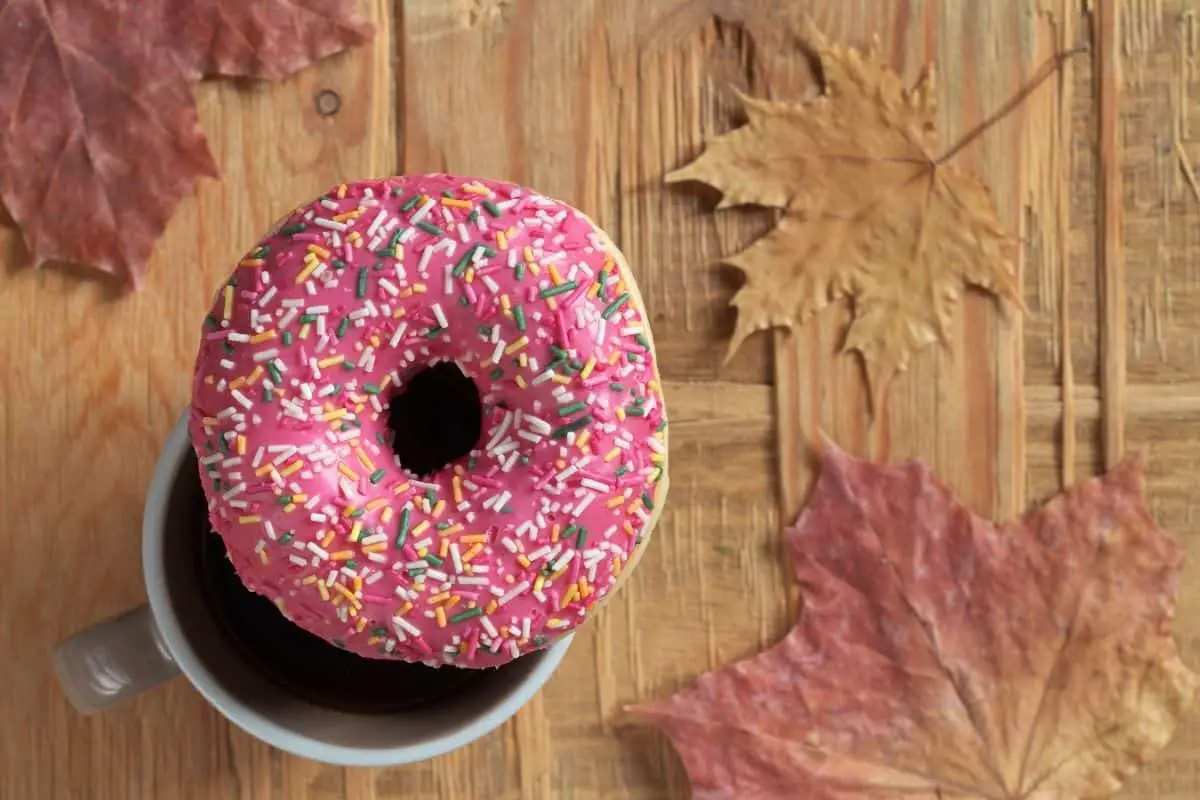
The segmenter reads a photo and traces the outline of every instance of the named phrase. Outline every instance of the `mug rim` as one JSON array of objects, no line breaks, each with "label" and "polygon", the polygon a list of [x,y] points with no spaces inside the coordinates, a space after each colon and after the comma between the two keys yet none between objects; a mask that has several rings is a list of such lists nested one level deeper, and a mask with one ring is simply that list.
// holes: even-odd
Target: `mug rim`
[{"label": "mug rim", "polygon": [[575,636],[572,632],[543,651],[539,662],[497,703],[485,713],[449,732],[418,743],[374,749],[320,742],[293,731],[237,700],[207,669],[184,634],[171,603],[162,564],[163,549],[163,522],[174,481],[190,447],[187,425],[188,414],[185,410],[170,432],[156,461],[143,513],[143,576],[154,621],[171,656],[191,685],[228,720],[255,738],[297,756],[335,765],[372,767],[395,766],[426,760],[456,750],[493,731],[514,715],[541,689],[560,664]]}]

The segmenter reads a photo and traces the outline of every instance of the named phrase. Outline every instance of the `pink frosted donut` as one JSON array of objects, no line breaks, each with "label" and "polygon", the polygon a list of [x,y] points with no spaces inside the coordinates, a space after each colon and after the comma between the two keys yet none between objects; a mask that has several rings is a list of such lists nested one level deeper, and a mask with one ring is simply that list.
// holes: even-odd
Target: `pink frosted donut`
[{"label": "pink frosted donut", "polygon": [[510,183],[429,174],[343,185],[289,215],[243,259],[220,291],[206,322],[196,366],[189,428],[207,494],[210,518],[245,586],[272,599],[295,624],[361,656],[473,667],[492,667],[547,645],[579,626],[633,566],[653,528],[667,492],[667,425],[649,325],[637,287],[619,250],[581,211]]}]

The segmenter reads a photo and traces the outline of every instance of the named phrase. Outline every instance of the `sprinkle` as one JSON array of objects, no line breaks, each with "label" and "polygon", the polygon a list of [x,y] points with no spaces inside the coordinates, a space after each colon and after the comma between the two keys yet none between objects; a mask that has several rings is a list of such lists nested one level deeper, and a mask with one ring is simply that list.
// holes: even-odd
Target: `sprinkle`
[{"label": "sprinkle", "polygon": [[625,293],[621,295],[602,312],[602,318],[606,320],[611,318],[629,299],[629,293]]},{"label": "sprinkle", "polygon": [[406,542],[409,534],[410,509],[405,508],[401,513],[398,525],[398,530],[394,545],[396,549],[402,549]]},{"label": "sprinkle", "polygon": [[552,438],[563,438],[568,434],[588,425],[592,422],[592,418],[589,414],[574,420],[554,430]]},{"label": "sprinkle", "polygon": [[565,294],[577,288],[577,283],[574,281],[568,281],[561,284],[548,287],[542,290],[538,295],[543,299]]}]

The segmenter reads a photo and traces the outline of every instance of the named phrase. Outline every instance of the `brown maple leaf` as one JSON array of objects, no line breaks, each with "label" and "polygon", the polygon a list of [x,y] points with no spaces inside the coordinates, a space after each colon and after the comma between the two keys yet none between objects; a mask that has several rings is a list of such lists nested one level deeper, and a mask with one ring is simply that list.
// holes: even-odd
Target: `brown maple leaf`
[{"label": "brown maple leaf", "polygon": [[[701,158],[666,177],[668,182],[699,181],[724,193],[718,208],[749,204],[784,209],[776,229],[726,261],[746,273],[746,284],[731,301],[739,313],[729,352],[730,358],[749,334],[767,327],[800,324],[835,298],[854,298],[854,316],[844,346],[863,354],[874,408],[892,376],[906,367],[911,353],[937,340],[947,341],[951,314],[965,283],[983,287],[1019,304],[1018,287],[1009,263],[1012,240],[999,222],[990,194],[979,178],[946,166],[947,161],[999,117],[993,117],[945,152],[940,152],[934,127],[936,111],[932,72],[928,68],[910,89],[881,57],[877,45],[865,53],[829,41],[807,21],[802,34],[820,63],[824,86],[816,97],[798,104],[742,97],[749,122],[709,142]],[[1004,114],[1057,67],[1056,59],[1005,107]]]},{"label": "brown maple leaf", "polygon": [[1141,465],[1130,459],[1105,476],[1077,486],[1022,520],[1000,526],[968,512],[920,461],[890,468],[857,460],[827,444],[820,478],[805,510],[787,535],[805,602],[799,620],[781,642],[757,656],[701,676],[694,686],[660,703],[634,710],[667,732],[682,757],[698,798],[849,800],[967,800],[1070,800],[1108,795],[1165,745],[1195,696],[1198,678],[1181,663],[1170,631],[1183,552],[1177,542],[1153,523],[1141,499]]},{"label": "brown maple leaf", "polygon": [[359,20],[350,0],[0,0],[0,198],[21,230],[35,266],[49,260],[75,262],[117,275],[137,287],[154,245],[176,205],[199,176],[217,176],[218,171],[199,126],[190,84],[206,74],[277,79],[322,57],[370,38],[371,28]]}]

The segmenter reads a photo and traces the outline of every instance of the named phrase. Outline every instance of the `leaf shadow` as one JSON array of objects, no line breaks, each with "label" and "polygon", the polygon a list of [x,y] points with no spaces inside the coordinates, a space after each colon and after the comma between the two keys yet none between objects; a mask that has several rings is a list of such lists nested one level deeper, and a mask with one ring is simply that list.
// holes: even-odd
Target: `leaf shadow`
[{"label": "leaf shadow", "polygon": [[6,277],[12,279],[25,270],[35,270],[44,274],[37,276],[45,289],[45,273],[56,272],[68,278],[67,283],[72,287],[94,286],[100,289],[99,295],[101,302],[116,302],[127,295],[127,285],[120,277],[101,272],[76,263],[60,261],[49,261],[37,267],[32,266],[32,257],[25,245],[18,226],[5,206],[0,203],[0,227],[11,229],[16,234],[5,238],[8,244],[0,251],[0,261]]},{"label": "leaf shadow", "polygon": [[620,718],[612,732],[621,743],[623,750],[629,754],[624,767],[629,771],[627,786],[652,787],[663,792],[660,796],[668,800],[686,800],[690,795],[690,783],[683,762],[665,734],[647,723],[640,722],[627,713]]}]

